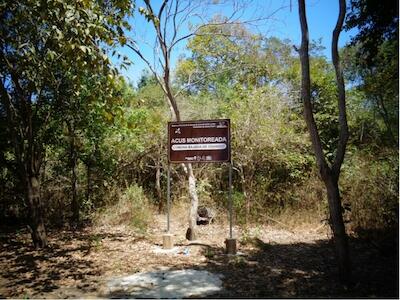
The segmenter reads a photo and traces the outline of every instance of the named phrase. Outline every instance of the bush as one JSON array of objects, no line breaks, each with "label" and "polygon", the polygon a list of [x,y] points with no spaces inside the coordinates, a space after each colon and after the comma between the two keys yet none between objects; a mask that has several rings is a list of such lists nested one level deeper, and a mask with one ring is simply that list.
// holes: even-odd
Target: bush
[{"label": "bush", "polygon": [[125,224],[142,233],[145,232],[152,219],[152,213],[149,201],[140,185],[134,184],[123,191],[120,195],[117,203],[104,209],[99,215],[97,219],[99,224],[106,225],[116,225]]},{"label": "bush", "polygon": [[341,185],[344,205],[349,207],[351,211],[349,216],[350,222],[350,229],[357,231],[374,230],[383,230],[398,227],[398,191],[399,187],[398,166],[398,155],[397,151],[383,151],[378,155],[374,155],[366,152],[351,156],[343,169],[343,176]]}]

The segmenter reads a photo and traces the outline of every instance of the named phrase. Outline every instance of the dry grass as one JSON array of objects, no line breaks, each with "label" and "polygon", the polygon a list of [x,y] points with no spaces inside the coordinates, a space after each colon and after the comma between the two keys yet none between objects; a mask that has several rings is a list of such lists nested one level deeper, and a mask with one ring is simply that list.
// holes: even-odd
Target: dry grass
[{"label": "dry grass", "polygon": [[139,232],[145,232],[148,226],[152,222],[153,208],[150,204],[148,199],[145,195],[142,188],[135,184],[127,188],[126,190],[119,194],[119,198],[116,203],[108,206],[97,214],[94,219],[97,226],[114,225],[121,225],[121,224],[129,226]]}]

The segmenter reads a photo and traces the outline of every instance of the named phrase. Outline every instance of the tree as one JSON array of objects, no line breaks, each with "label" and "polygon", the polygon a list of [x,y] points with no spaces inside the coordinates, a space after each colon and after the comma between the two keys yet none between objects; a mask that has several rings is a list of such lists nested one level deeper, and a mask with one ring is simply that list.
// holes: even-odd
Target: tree
[{"label": "tree", "polygon": [[[160,3],[157,10],[150,0],[143,0],[145,6],[139,8],[139,11],[152,26],[153,31],[155,38],[155,42],[152,46],[145,42],[149,46],[154,49],[152,55],[146,55],[146,48],[140,46],[136,43],[129,41],[126,45],[138,56],[145,62],[161,87],[166,97],[171,112],[172,120],[181,121],[181,112],[178,103],[178,96],[182,90],[175,91],[172,85],[171,74],[172,74],[171,63],[172,53],[175,53],[178,45],[189,38],[201,34],[201,30],[206,27],[217,27],[232,23],[249,23],[256,24],[269,18],[281,8],[280,8],[268,15],[261,17],[257,17],[252,20],[240,21],[241,12],[249,8],[247,2],[238,0],[226,3],[217,1],[210,2],[204,1],[175,0],[171,1],[165,0]],[[196,179],[194,175],[192,165],[188,163],[182,165],[188,181],[188,188],[191,201],[191,206],[189,216],[189,226],[187,234],[190,240],[195,239],[195,232],[198,201],[198,197],[196,187]],[[219,5],[226,8],[227,4],[232,10],[230,16],[217,19],[210,18],[211,13],[207,10],[217,7]],[[188,32],[181,27],[188,25]],[[256,11],[253,15],[257,15]]]},{"label": "tree", "polygon": [[383,122],[385,130],[382,131],[382,141],[389,144],[397,147],[398,143],[398,89],[399,85],[398,80],[398,22],[399,18],[397,1],[357,0],[352,0],[346,20],[345,29],[357,28],[358,32],[353,38],[350,44],[346,47],[345,52],[347,75],[356,83],[355,87],[365,95],[365,104],[377,113],[377,119]]},{"label": "tree", "polygon": [[[227,89],[231,90],[238,86],[251,89],[252,87],[264,85],[268,73],[269,65],[261,63],[266,57],[263,47],[263,40],[261,36],[252,33],[242,24],[223,23],[225,18],[218,16],[211,20],[209,25],[200,29],[197,35],[191,38],[188,42],[187,48],[191,51],[191,56],[187,58],[183,58],[178,62],[177,75],[177,81],[191,93],[207,92],[216,96],[225,93]],[[221,23],[221,26],[211,26],[215,23]]]},{"label": "tree", "polygon": [[[288,117],[293,105],[290,83],[296,80],[288,80],[290,70],[294,65],[299,66],[298,60],[294,55],[293,47],[286,41],[281,41],[276,38],[266,38],[252,33],[242,24],[226,24],[218,27],[203,27],[199,34],[189,40],[188,49],[192,51],[188,57],[180,60],[176,73],[179,83],[183,85],[189,84],[188,91],[182,94],[186,96],[189,103],[185,108],[196,117],[203,115],[210,117],[230,117],[232,124],[232,156],[234,160],[233,167],[240,179],[240,196],[236,197],[235,208],[241,208],[237,212],[238,219],[249,222],[264,201],[273,201],[279,197],[276,191],[279,187],[294,181],[292,177],[300,165],[304,166],[304,150],[299,155],[300,149],[307,149],[307,145],[302,145],[303,135],[299,132],[295,134],[291,132],[295,122]],[[287,206],[282,196],[278,201],[280,209]],[[319,75],[324,75],[320,68],[316,68]],[[201,111],[201,115],[195,112]]]},{"label": "tree", "polygon": [[84,1],[76,1],[72,4],[60,1],[19,0],[21,1],[8,1],[1,5],[0,44],[0,79],[1,107],[8,119],[8,132],[13,145],[18,180],[24,191],[25,200],[29,213],[29,225],[34,247],[43,247],[47,245],[43,205],[40,195],[40,172],[44,155],[44,146],[53,135],[51,125],[56,113],[64,102],[68,102],[72,98],[64,97],[62,87],[67,83],[74,91],[73,97],[79,94],[81,74],[86,70],[106,76],[111,72],[110,62],[100,46],[101,42],[112,44],[114,39],[121,37],[123,19],[131,5],[130,1],[123,1],[115,4],[108,2],[99,3]]},{"label": "tree", "polygon": [[358,32],[352,39],[351,44],[355,45],[359,43],[360,47],[358,49],[359,58],[364,60],[366,64],[373,65],[373,60],[379,52],[379,47],[386,41],[394,41],[398,40],[399,3],[397,1],[385,0],[351,0],[345,26],[343,27],[347,30],[358,27]]},{"label": "tree", "polygon": [[72,215],[71,222],[78,225],[80,218],[80,209],[81,205],[78,192],[78,165],[82,161],[86,168],[86,203],[90,203],[90,198],[92,187],[92,172],[95,167],[103,164],[104,169],[109,169],[110,164],[106,162],[107,158],[104,158],[105,148],[104,141],[107,134],[114,122],[115,117],[122,113],[120,108],[121,102],[121,86],[120,82],[124,80],[116,76],[111,78],[102,74],[95,74],[87,71],[80,74],[80,85],[78,95],[74,95],[77,87],[72,84],[62,88],[65,99],[61,104],[53,120],[57,123],[57,127],[64,129],[59,134],[58,144],[64,150],[62,159],[66,163],[64,167],[71,171],[71,211]]},{"label": "tree", "polygon": [[338,183],[341,167],[344,160],[345,153],[348,137],[348,129],[346,113],[345,89],[343,75],[338,52],[338,41],[340,33],[342,29],[346,11],[346,5],[345,0],[339,0],[339,14],[335,28],[333,31],[331,47],[332,53],[332,61],[335,68],[338,97],[339,125],[339,138],[334,159],[331,164],[326,160],[317,126],[314,117],[312,104],[311,100],[310,85],[309,38],[305,4],[305,0],[299,0],[299,15],[302,37],[300,52],[301,70],[301,97],[303,102],[304,112],[304,116],[310,136],[320,174],[327,190],[330,218],[330,224],[332,229],[339,268],[339,274],[340,278],[345,284],[349,284],[351,276],[350,260],[349,256],[348,241],[342,215],[342,208],[339,188]]},{"label": "tree", "polygon": [[156,197],[160,211],[162,208],[162,191],[161,187],[162,175],[162,170],[167,170],[167,160],[165,156],[166,150],[166,138],[165,125],[169,117],[167,104],[164,99],[164,94],[160,87],[152,75],[144,73],[140,80],[140,87],[136,90],[132,87],[124,84],[122,91],[122,98],[126,101],[123,109],[123,114],[117,117],[108,142],[118,160],[118,167],[115,175],[122,183],[134,181]]},{"label": "tree", "polygon": [[[139,7],[139,11],[153,27],[156,43],[153,45],[155,61],[147,57],[144,50],[139,48],[137,43],[128,42],[126,45],[138,56],[145,62],[156,79],[163,91],[167,100],[173,121],[181,121],[181,112],[177,100],[177,95],[174,91],[171,78],[171,55],[179,43],[195,35],[205,24],[195,25],[189,33],[182,33],[181,27],[187,24],[189,17],[196,15],[197,11],[201,8],[202,2],[182,1],[177,0],[169,2],[168,0],[162,1],[157,11],[155,9],[150,0],[144,0],[145,7]],[[196,239],[196,224],[198,201],[198,196],[196,188],[196,179],[193,172],[193,168],[191,163],[187,163],[182,165],[188,181],[188,187],[191,203],[189,215],[189,227],[187,231],[187,236],[190,241]],[[201,19],[203,17],[198,14],[197,17]],[[221,25],[216,22],[216,26]]]}]

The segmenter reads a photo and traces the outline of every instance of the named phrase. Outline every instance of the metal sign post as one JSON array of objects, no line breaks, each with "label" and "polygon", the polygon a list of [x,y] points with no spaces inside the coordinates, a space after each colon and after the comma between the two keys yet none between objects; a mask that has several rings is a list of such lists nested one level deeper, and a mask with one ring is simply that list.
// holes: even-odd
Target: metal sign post
[{"label": "metal sign post", "polygon": [[170,164],[168,164],[167,175],[167,233],[170,233]]},{"label": "metal sign post", "polygon": [[228,193],[229,200],[228,198],[229,204],[229,213],[230,231],[230,239],[233,239],[233,212],[232,193],[232,164],[233,163],[229,162],[229,195]]},{"label": "metal sign post", "polygon": [[173,246],[172,235],[170,232],[170,165],[168,162],[167,175],[167,230],[166,234],[163,235],[163,245],[164,249],[171,249]]},{"label": "metal sign post", "polygon": [[226,246],[226,253],[229,254],[236,254],[237,251],[236,246],[236,240],[233,236],[233,212],[232,191],[232,163],[230,160],[229,165],[229,192],[228,196],[229,206],[229,227],[230,225],[229,232],[229,238],[225,240]]}]

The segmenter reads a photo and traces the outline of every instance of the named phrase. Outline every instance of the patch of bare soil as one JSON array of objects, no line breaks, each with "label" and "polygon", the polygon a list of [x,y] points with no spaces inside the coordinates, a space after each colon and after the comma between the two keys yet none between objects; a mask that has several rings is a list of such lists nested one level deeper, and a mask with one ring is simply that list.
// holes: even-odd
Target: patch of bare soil
[{"label": "patch of bare soil", "polygon": [[75,298],[120,297],[129,298],[129,294],[111,293],[104,288],[109,279],[145,271],[194,269],[223,274],[223,291],[208,297],[217,298],[322,297],[398,297],[398,245],[383,249],[372,242],[352,238],[350,242],[353,264],[354,286],[348,289],[343,288],[336,280],[337,276],[333,247],[329,240],[329,235],[326,227],[315,230],[297,230],[291,231],[271,226],[260,226],[241,230],[235,226],[234,231],[238,239],[238,256],[226,256],[224,241],[228,236],[228,227],[218,223],[199,227],[198,241],[191,243],[185,240],[186,224],[180,220],[173,220],[171,230],[174,235],[175,250],[170,252],[160,251],[165,224],[165,216],[157,215],[153,227],[143,236],[123,226],[115,227],[87,228],[78,231],[62,230],[49,232],[50,247],[43,250],[36,250],[31,247],[29,235],[26,230],[0,231],[0,298]]}]

